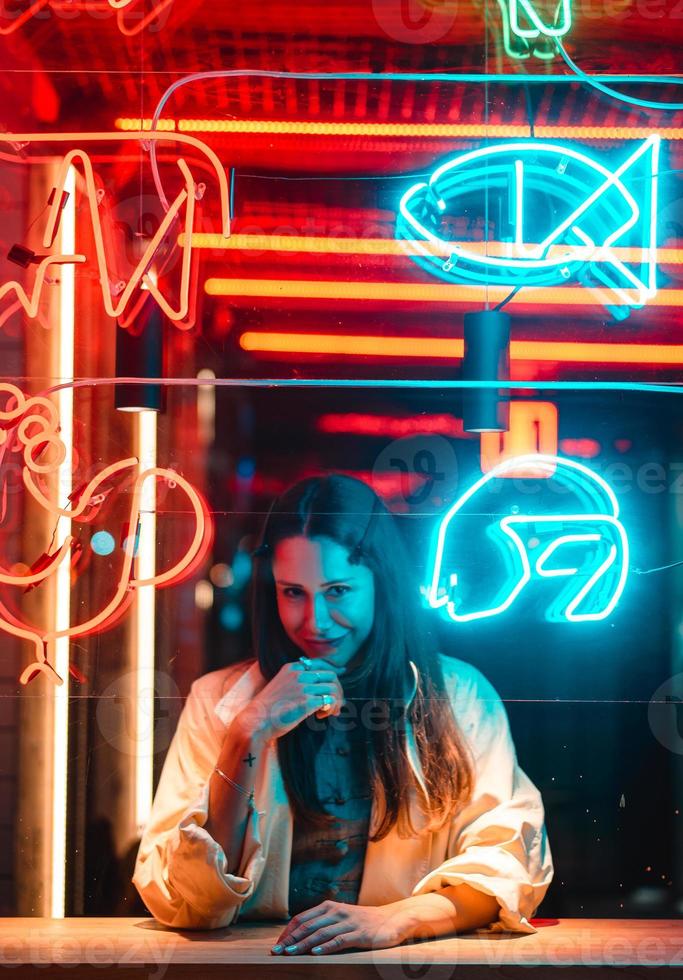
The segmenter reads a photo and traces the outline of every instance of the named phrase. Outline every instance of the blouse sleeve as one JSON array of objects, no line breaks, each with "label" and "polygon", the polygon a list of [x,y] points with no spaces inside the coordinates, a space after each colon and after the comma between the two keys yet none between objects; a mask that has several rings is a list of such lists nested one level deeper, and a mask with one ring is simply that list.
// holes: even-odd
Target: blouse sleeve
[{"label": "blouse sleeve", "polygon": [[260,877],[263,865],[260,825],[262,814],[255,809],[250,809],[240,862],[235,874],[228,873],[226,856],[222,847],[209,835],[204,826],[208,818],[209,782],[222,747],[224,726],[218,724],[212,709],[215,700],[207,689],[206,676],[194,682],[182,711],[164,763],[148,823],[145,828],[139,848],[132,880],[148,909],[160,923],[176,928],[209,929],[227,926],[237,917],[241,904],[250,898]]},{"label": "blouse sleeve", "polygon": [[490,932],[509,931],[534,934],[537,930],[529,921],[545,895],[554,874],[551,852],[544,823],[544,808],[539,790],[518,765],[506,710],[497,692],[481,672],[472,667],[474,683],[466,692],[462,709],[460,695],[456,700],[458,720],[472,748],[475,765],[475,777],[471,800],[455,814],[450,827],[447,845],[447,859],[418,882],[413,891],[415,895],[463,883],[496,898],[500,906],[498,918],[487,927]]}]

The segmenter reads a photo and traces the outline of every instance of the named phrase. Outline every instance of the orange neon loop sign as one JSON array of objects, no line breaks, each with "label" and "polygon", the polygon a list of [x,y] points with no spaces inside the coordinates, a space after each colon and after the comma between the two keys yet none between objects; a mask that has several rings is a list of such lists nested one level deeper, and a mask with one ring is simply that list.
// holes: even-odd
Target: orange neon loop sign
[{"label": "orange neon loop sign", "polygon": [[[50,477],[55,477],[66,456],[66,447],[59,434],[59,422],[55,406],[49,399],[41,396],[28,397],[14,385],[0,382],[0,398],[6,397],[4,407],[0,409],[0,466],[11,451],[21,453],[23,486],[40,507],[57,517],[69,517],[72,522],[86,524],[92,522],[111,489],[112,477],[125,476],[133,483],[127,517],[129,533],[123,546],[123,564],[113,595],[99,612],[79,623],[58,631],[45,629],[26,623],[0,603],[0,629],[32,644],[35,658],[21,673],[20,682],[25,685],[42,672],[55,684],[64,683],[50,661],[50,650],[57,638],[82,636],[107,629],[124,613],[137,588],[147,586],[164,587],[177,583],[191,574],[203,559],[210,544],[212,527],[206,505],[195,488],[177,472],[168,468],[152,467],[140,472],[138,458],[130,457],[106,466],[77,493],[69,508],[63,508],[48,497],[44,486]],[[173,565],[149,578],[141,579],[136,576],[136,534],[131,531],[139,526],[143,486],[148,479],[165,479],[170,487],[181,490],[189,501],[194,528],[191,542]],[[71,559],[75,538],[70,534],[51,544],[40,569],[18,574],[0,566],[0,584],[25,588],[38,585],[53,575],[62,563]]]},{"label": "orange neon loop sign", "polygon": [[[176,162],[183,179],[183,186],[168,206],[156,232],[146,245],[144,252],[127,281],[111,275],[111,262],[107,257],[100,208],[102,196],[98,189],[91,160],[85,149],[73,148],[64,155],[60,163],[42,241],[43,248],[50,249],[56,239],[62,206],[64,185],[71,166],[81,164],[83,190],[93,233],[95,256],[104,307],[110,318],[121,318],[124,326],[131,322],[150,294],[168,318],[184,329],[193,325],[196,284],[192,280],[192,232],[195,221],[195,204],[204,194],[204,184],[195,182],[187,162],[180,156]],[[177,142],[201,153],[207,158],[219,188],[222,238],[230,236],[229,188],[225,172],[216,154],[200,140],[186,135],[151,132],[142,134],[97,133],[37,134],[4,134],[0,136],[0,160],[23,163],[16,154],[4,150],[39,143],[53,142],[75,144],[94,141],[139,142],[148,148],[152,141]],[[78,253],[73,255],[51,254],[44,255],[37,264],[33,287],[27,289],[16,279],[0,285],[0,325],[20,307],[30,319],[37,317],[44,289],[55,266],[87,263],[88,256]],[[163,293],[151,268],[163,245],[184,211],[182,226],[179,298],[177,306],[172,306]],[[1,303],[6,297],[14,299],[9,305]]]}]

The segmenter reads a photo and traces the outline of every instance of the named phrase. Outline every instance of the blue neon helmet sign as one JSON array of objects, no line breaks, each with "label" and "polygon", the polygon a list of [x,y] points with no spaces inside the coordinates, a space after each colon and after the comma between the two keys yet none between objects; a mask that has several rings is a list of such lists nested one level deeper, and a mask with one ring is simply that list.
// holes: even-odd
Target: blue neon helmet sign
[{"label": "blue neon helmet sign", "polygon": [[[482,477],[448,509],[439,522],[433,542],[428,584],[421,590],[428,606],[454,622],[465,623],[497,616],[509,610],[521,594],[535,582],[553,580],[552,597],[544,613],[547,621],[583,623],[605,619],[613,612],[626,586],[630,550],[625,529],[619,518],[619,506],[613,490],[604,479],[584,464],[559,456],[532,454],[505,460]],[[488,548],[496,559],[495,571],[483,573],[476,560]],[[522,483],[506,478],[531,467],[535,477]]]},{"label": "blue neon helmet sign", "polygon": [[660,137],[653,133],[615,164],[611,157],[601,162],[578,147],[541,141],[506,142],[469,151],[439,166],[427,182],[415,183],[401,197],[396,227],[397,238],[406,243],[406,251],[419,266],[446,282],[527,287],[555,286],[573,282],[597,289],[601,303],[641,308],[657,292],[657,204]]}]

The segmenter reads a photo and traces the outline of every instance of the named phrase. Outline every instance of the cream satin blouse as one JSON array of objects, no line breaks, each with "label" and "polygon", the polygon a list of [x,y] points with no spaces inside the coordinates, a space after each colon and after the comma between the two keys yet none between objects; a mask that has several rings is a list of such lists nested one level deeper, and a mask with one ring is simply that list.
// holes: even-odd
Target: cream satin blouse
[{"label": "cream satin blouse", "polygon": [[[141,841],[132,880],[150,912],[159,922],[174,928],[209,929],[228,926],[239,919],[287,919],[293,821],[274,745],[263,754],[255,784],[255,807],[249,818],[238,872],[227,873],[224,850],[204,829],[208,814],[209,782],[231,719],[266,683],[254,659],[202,675],[193,683],[164,763],[150,817]],[[475,778],[472,797],[439,832],[425,831],[427,820],[416,803],[417,787],[411,788],[411,817],[418,836],[402,839],[395,828],[381,841],[367,843],[358,905],[380,905],[463,882],[498,899],[499,917],[486,931],[536,932],[530,921],[554,877],[552,858],[544,821],[544,809],[539,791],[518,764],[504,705],[492,685],[477,668],[461,660],[439,654],[453,713],[474,754]],[[412,729],[407,726],[407,751],[419,785],[425,787]]]}]

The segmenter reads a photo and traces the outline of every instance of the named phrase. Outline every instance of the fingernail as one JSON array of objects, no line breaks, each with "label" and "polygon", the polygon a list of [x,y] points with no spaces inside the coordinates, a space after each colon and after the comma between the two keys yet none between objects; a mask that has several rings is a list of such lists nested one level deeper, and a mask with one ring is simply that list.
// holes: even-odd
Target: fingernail
[{"label": "fingernail", "polygon": [[322,949],[322,947],[318,946],[314,947],[313,947],[311,951],[313,954],[317,954],[321,953]]},{"label": "fingernail", "polygon": [[293,953],[297,951],[297,945],[291,945],[286,947],[285,948],[285,952],[289,953]]},{"label": "fingernail", "polygon": [[279,944],[277,944],[273,946],[271,950],[272,952],[277,954],[281,952],[283,947]]}]

